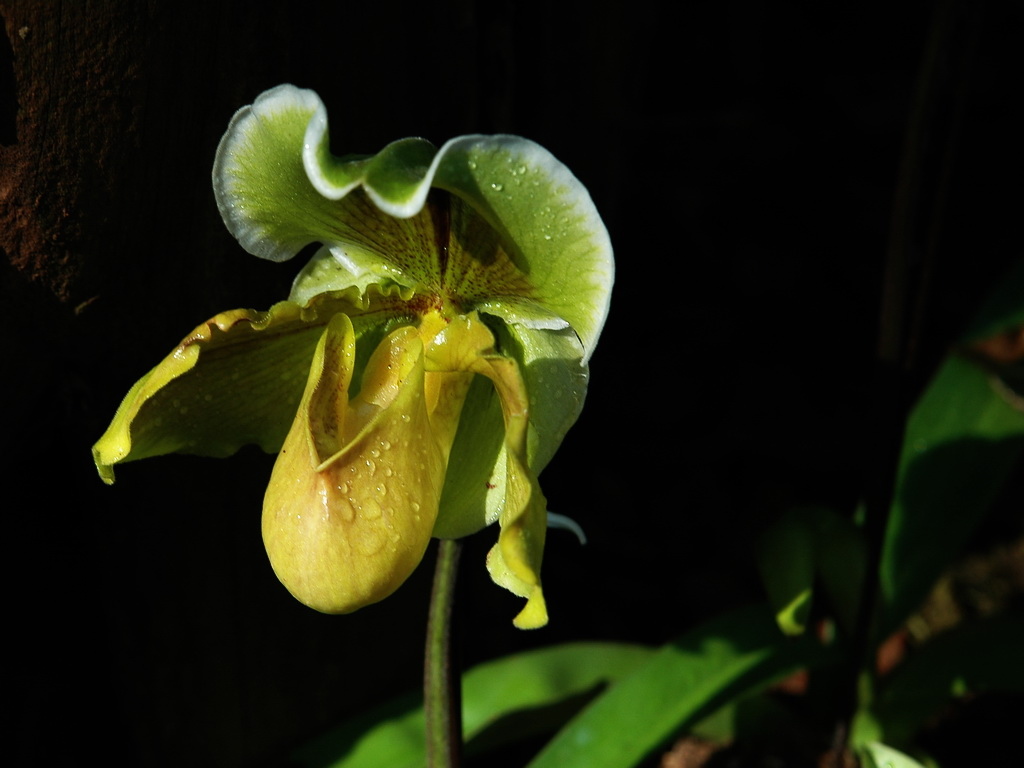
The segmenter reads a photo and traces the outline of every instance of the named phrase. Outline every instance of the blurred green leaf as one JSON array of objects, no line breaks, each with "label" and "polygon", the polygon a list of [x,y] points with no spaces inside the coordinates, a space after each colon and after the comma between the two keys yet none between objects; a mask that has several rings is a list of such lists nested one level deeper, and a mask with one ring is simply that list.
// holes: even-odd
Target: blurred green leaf
[{"label": "blurred green leaf", "polygon": [[[1020,364],[1020,328],[1024,320],[1024,262],[1020,262],[994,290],[963,339],[966,346],[950,354],[922,396],[908,419],[897,479],[880,562],[881,614],[877,628],[878,638],[887,636],[920,604],[940,574],[958,554],[991,505],[1009,473],[1018,467],[1024,448],[1024,398],[1012,391],[1000,374],[1011,363]],[[994,334],[1008,334],[1005,341],[990,349],[984,342],[997,340]],[[997,350],[998,361],[991,356],[992,348]]]},{"label": "blurred green leaf", "polygon": [[891,632],[920,604],[939,575],[957,555],[998,494],[1007,476],[1017,465],[1024,448],[1024,413],[1012,406],[980,367],[955,354],[948,359],[910,416],[906,432],[894,502],[887,525],[880,566],[882,609],[879,638]]},{"label": "blurred green leaf", "polygon": [[756,605],[721,616],[682,636],[665,647],[633,673],[611,687],[568,724],[530,764],[528,768],[627,768],[635,765],[678,732],[700,721],[723,705],[743,695],[760,689],[799,668],[816,666],[834,658],[833,652],[824,648],[808,635],[792,639],[781,635],[768,605]]},{"label": "blurred green leaf", "polygon": [[790,508],[759,538],[756,546],[756,560],[769,600],[776,612],[776,620],[784,634],[795,635],[804,631],[809,617],[813,593],[818,579],[829,600],[831,611],[845,629],[851,632],[857,617],[866,560],[866,546],[862,532],[851,519],[830,508],[814,506]]},{"label": "blurred green leaf", "polygon": [[923,764],[903,753],[884,744],[877,742],[868,742],[863,749],[867,758],[867,764],[864,768],[926,768]]},{"label": "blurred green leaf", "polygon": [[834,510],[825,508],[820,510],[816,520],[817,567],[825,593],[829,598],[839,624],[852,635],[858,616],[867,559],[867,547],[863,532],[850,518],[842,516]]},{"label": "blurred green leaf", "polygon": [[810,614],[815,574],[815,556],[816,546],[813,520],[802,514],[805,510],[791,509],[783,513],[757,540],[755,551],[757,565],[770,603],[775,612],[776,623],[785,635],[799,635],[804,631]]},{"label": "blurred green leaf", "polygon": [[1024,326],[1024,258],[1015,263],[1005,277],[994,288],[985,301],[965,333],[962,341],[968,342],[986,339],[1013,328]]},{"label": "blurred green leaf", "polygon": [[1016,616],[995,618],[961,625],[934,638],[909,657],[883,684],[874,707],[874,719],[880,725],[886,742],[899,747],[908,746],[923,724],[956,697],[989,691],[1024,692],[1024,666],[1021,662],[1021,654],[1024,647],[1024,618]]},{"label": "blurred green leaf", "polygon": [[[601,687],[624,676],[653,655],[654,650],[640,645],[590,642],[565,644],[516,654],[476,666],[463,676],[463,715],[467,754],[478,754],[511,741],[554,730]],[[421,768],[425,763],[424,720],[421,695],[409,694],[376,708],[348,722],[297,751],[292,757],[298,764],[307,768]],[[561,717],[552,723],[551,715]]]}]

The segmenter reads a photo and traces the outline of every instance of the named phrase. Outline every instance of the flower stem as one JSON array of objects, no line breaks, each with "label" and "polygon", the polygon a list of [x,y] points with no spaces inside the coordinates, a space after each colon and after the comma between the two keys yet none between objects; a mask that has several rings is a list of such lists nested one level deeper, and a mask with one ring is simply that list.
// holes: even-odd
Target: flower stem
[{"label": "flower stem", "polygon": [[461,552],[461,540],[440,539],[437,551],[437,559],[428,619],[424,674],[424,695],[427,762],[428,768],[458,768],[461,761],[462,733],[460,682],[457,665],[453,664],[451,648],[451,629],[455,587],[459,557]]}]

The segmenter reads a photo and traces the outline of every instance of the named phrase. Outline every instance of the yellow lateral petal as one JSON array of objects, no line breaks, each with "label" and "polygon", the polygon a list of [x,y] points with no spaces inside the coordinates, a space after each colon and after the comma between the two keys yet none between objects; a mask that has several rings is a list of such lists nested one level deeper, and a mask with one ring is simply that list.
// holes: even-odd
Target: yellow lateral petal
[{"label": "yellow lateral petal", "polygon": [[528,600],[527,604],[513,622],[520,628],[535,628],[547,624],[547,612],[540,581],[540,571],[546,532],[546,504],[535,475],[530,469],[527,458],[527,439],[529,427],[529,402],[524,381],[515,360],[493,354],[494,337],[481,320],[474,314],[453,318],[448,326],[434,337],[427,350],[427,365],[430,370],[467,370],[490,379],[499,398],[504,421],[506,458],[504,501],[498,519],[501,529],[498,542],[488,555],[487,567],[495,583]]}]

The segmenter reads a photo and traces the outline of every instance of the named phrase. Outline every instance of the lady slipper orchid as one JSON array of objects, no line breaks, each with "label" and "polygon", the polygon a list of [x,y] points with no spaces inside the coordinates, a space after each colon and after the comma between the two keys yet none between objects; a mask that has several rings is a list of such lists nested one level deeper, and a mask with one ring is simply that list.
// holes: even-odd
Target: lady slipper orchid
[{"label": "lady slipper orchid", "polygon": [[114,464],[174,452],[224,457],[252,443],[278,455],[265,496],[262,533],[274,571],[294,596],[321,612],[346,613],[382,599],[399,587],[421,560],[431,537],[461,538],[498,521],[500,534],[486,561],[492,580],[528,601],[514,621],[521,628],[541,627],[548,620],[539,573],[548,519],[537,477],[583,408],[590,358],[606,316],[614,270],[610,241],[588,193],[576,178],[541,146],[509,135],[457,137],[437,149],[422,138],[400,139],[373,156],[334,156],[329,152],[326,110],[316,93],[282,84],[235,114],[217,151],[213,174],[216,199],[225,223],[247,252],[281,262],[313,242],[322,246],[295,279],[289,298],[265,311],[225,311],[202,324],[132,388],[92,452],[102,480],[112,484]]}]

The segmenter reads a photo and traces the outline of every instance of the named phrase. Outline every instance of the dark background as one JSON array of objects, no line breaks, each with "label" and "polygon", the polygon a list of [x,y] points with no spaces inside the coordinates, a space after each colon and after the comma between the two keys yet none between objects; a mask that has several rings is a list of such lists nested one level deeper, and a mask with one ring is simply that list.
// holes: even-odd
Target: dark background
[{"label": "dark background", "polygon": [[[262,549],[258,514],[273,458],[250,449],[229,460],[171,457],[122,466],[111,489],[97,478],[88,452],[130,385],[200,321],[228,307],[265,308],[284,297],[298,265],[261,263],[238,248],[219,220],[208,181],[215,147],[233,112],[282,81],[316,89],[328,107],[335,151],[373,153],[395,138],[419,134],[438,144],[461,133],[512,132],[544,144],[587,185],[612,235],[618,270],[610,317],[595,357],[588,408],[541,479],[551,509],[579,520],[591,540],[584,549],[567,533],[552,532],[544,563],[551,626],[525,634],[510,625],[520,601],[489,583],[482,560],[496,533],[485,531],[466,542],[460,600],[464,664],[564,639],[612,639],[655,643],[741,602],[760,598],[749,546],[763,526],[791,503],[826,503],[848,512],[859,498],[879,440],[872,417],[881,290],[887,253],[909,259],[907,307],[924,291],[923,326],[901,344],[902,402],[910,401],[987,290],[1020,252],[1020,92],[1022,12],[1014,3],[621,2],[544,4],[453,0],[396,7],[378,3],[183,4],[150,2],[58,3],[0,0],[0,263],[7,617],[5,688],[17,711],[5,764],[31,766],[89,759],[125,766],[279,766],[289,748],[345,717],[418,684],[432,555],[395,597],[348,617],[323,617],[296,603],[276,581]],[[996,535],[1019,534],[1019,496],[1006,497]]]}]

